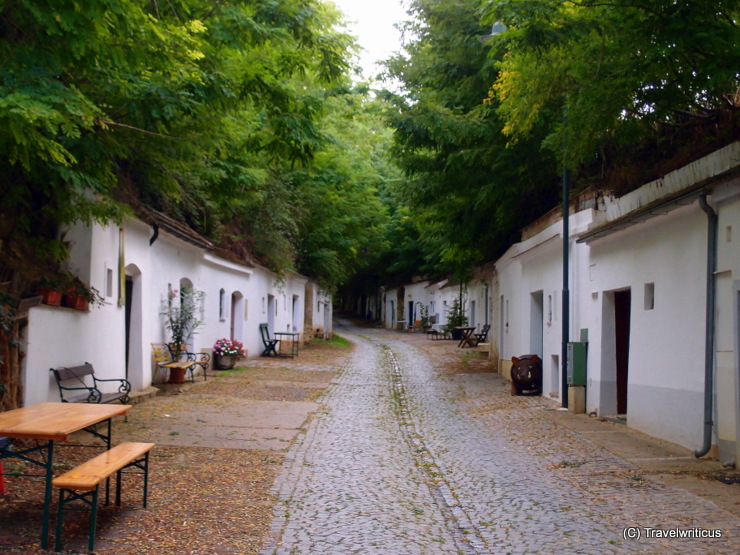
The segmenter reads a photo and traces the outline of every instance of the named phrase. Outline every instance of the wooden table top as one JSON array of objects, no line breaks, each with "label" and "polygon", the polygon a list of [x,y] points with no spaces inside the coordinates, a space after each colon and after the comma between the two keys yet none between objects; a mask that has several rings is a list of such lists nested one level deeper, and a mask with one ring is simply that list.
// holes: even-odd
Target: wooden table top
[{"label": "wooden table top", "polygon": [[130,409],[131,405],[119,405],[76,403],[49,402],[36,404],[26,407],[0,413],[0,436],[35,439],[64,441],[71,433],[119,415],[125,415]]}]

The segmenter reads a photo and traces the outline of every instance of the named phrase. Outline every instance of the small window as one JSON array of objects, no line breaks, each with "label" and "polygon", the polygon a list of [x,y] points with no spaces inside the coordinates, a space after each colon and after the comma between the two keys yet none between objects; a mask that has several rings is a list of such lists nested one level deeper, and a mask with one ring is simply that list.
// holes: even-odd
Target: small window
[{"label": "small window", "polygon": [[646,283],[644,289],[644,310],[654,310],[654,294],[655,292],[654,283]]},{"label": "small window", "polygon": [[225,291],[222,287],[219,292],[219,319],[223,321],[224,319],[225,321]]},{"label": "small window", "polygon": [[113,297],[113,291],[114,287],[113,285],[114,281],[113,276],[113,268],[106,268],[105,294],[107,298]]}]

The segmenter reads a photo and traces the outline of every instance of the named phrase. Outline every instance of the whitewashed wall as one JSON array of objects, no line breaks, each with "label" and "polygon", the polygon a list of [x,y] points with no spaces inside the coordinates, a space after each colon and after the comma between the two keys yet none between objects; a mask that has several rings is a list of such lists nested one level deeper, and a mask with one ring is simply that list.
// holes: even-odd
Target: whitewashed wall
[{"label": "whitewashed wall", "polygon": [[331,294],[325,290],[321,289],[315,282],[309,281],[306,284],[305,323],[306,336],[305,339],[309,340],[314,337],[330,338],[333,332],[332,315],[333,317],[333,299]]},{"label": "whitewashed wall", "polygon": [[[527,354],[536,354],[542,359],[543,377],[543,394],[559,400],[561,393],[561,362],[563,313],[562,306],[562,222],[556,222],[529,239],[510,248],[496,264],[498,278],[497,299],[494,305],[491,340],[497,345],[500,358],[509,362],[513,357]],[[570,245],[571,271],[569,277],[572,290],[574,278],[587,268],[587,246],[576,244],[572,237],[574,233],[588,225],[592,218],[591,210],[570,216]],[[579,304],[571,294],[571,340],[578,340],[580,333],[579,313],[573,309]]]},{"label": "whitewashed wall", "polygon": [[740,179],[736,178],[724,185],[714,189],[711,199],[719,217],[718,222],[717,303],[716,342],[716,386],[717,434],[721,462],[740,462]]},{"label": "whitewashed wall", "polygon": [[[437,292],[436,295],[436,300],[437,312],[440,317],[440,327],[444,327],[447,323],[448,317],[448,312],[451,308],[455,299],[459,299],[460,295],[460,288],[459,284],[452,284],[448,282],[444,282]],[[465,303],[466,295],[466,289],[464,284],[463,286],[463,303]]]},{"label": "whitewashed wall", "polygon": [[[685,446],[697,446],[701,443],[704,371],[704,345],[706,285],[706,217],[695,202],[692,206],[683,208],[591,243],[591,283],[594,290],[590,322],[587,408],[604,414],[616,414],[616,392],[613,348],[614,334],[608,323],[613,310],[613,291],[631,291],[630,332],[627,412],[629,425],[645,432]],[[654,302],[651,309],[646,303],[646,291],[654,287]],[[579,291],[579,298],[587,302],[588,291]]]},{"label": "whitewashed wall", "polygon": [[[421,316],[419,303],[424,306],[429,307],[429,293],[427,289],[428,281],[422,281],[405,285],[404,317],[407,327],[412,326],[415,320],[420,320]],[[411,309],[409,307],[409,302],[413,305]]]},{"label": "whitewashed wall", "polygon": [[395,329],[398,319],[397,314],[397,307],[398,301],[397,297],[398,291],[396,288],[389,288],[384,293],[384,313],[383,317],[384,327],[387,329]]},{"label": "whitewashed wall", "polygon": [[[65,234],[71,245],[70,268],[104,295],[105,305],[86,312],[43,306],[31,309],[25,337],[24,384],[24,404],[58,399],[57,388],[48,368],[91,362],[99,378],[125,377],[125,308],[118,306],[119,250],[123,244],[126,275],[133,279],[128,375],[134,390],[138,391],[165,377],[157,374],[152,359],[150,343],[168,340],[161,313],[168,289],[179,289],[184,281],[204,292],[201,314],[203,322],[191,340],[191,348],[210,353],[216,338],[233,337],[242,341],[250,357],[259,356],[263,350],[258,324],[268,322],[272,331],[304,332],[304,301],[307,279],[296,274],[289,275],[280,283],[272,272],[259,266],[252,268],[221,259],[196,246],[161,231],[151,245],[152,228],[137,220],[126,221],[123,236],[115,226],[74,226]],[[322,297],[324,325],[331,325],[331,301]]]},{"label": "whitewashed wall", "polygon": [[[571,216],[570,272],[571,310],[570,340],[578,341],[583,329],[588,332],[587,411],[605,415],[617,413],[614,297],[617,292],[631,292],[627,397],[627,424],[651,435],[695,449],[702,445],[703,432],[706,277],[708,220],[695,198],[587,242],[575,244],[574,240],[600,223],[617,220],[657,200],[679,193],[697,183],[709,182],[714,186],[708,201],[719,215],[716,320],[714,415],[714,444],[718,444],[723,462],[739,460],[740,398],[740,242],[737,237],[740,220],[740,179],[732,171],[740,159],[739,142],[618,199],[609,199],[600,212],[586,210]],[[496,264],[497,279],[493,334],[502,359],[542,349],[545,394],[555,394],[560,386],[562,255],[561,223],[557,223],[511,248]],[[545,325],[540,341],[537,323],[541,311]]]},{"label": "whitewashed wall", "polygon": [[485,324],[490,322],[490,288],[487,286],[488,282],[480,279],[476,279],[467,284],[466,306],[465,313],[468,318],[469,326],[476,326],[476,332],[480,332]]}]

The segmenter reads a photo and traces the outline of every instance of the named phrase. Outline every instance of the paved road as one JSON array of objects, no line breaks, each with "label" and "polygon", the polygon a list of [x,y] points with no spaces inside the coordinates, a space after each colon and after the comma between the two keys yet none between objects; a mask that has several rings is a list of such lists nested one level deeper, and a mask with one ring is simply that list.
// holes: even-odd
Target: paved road
[{"label": "paved road", "polygon": [[[640,553],[740,553],[740,518],[680,489],[662,486],[642,477],[634,466],[553,422],[545,413],[554,409],[550,401],[540,398],[510,397],[498,379],[490,374],[446,374],[420,350],[402,341],[394,332],[352,327],[344,321],[336,330],[358,346],[323,399],[321,408],[291,448],[276,489],[280,499],[264,554],[341,554]],[[722,538],[670,538],[666,534],[718,535]],[[625,529],[631,527],[630,534],[641,534],[639,539],[625,538]]]}]

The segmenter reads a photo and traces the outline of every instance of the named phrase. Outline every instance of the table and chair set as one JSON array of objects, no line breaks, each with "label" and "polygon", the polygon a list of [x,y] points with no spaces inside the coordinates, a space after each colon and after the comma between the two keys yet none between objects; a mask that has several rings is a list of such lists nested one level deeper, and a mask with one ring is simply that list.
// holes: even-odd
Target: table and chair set
[{"label": "table and chair set", "polygon": [[261,356],[297,357],[300,340],[300,334],[296,332],[276,332],[270,335],[269,327],[267,323],[262,323],[259,326],[264,349]]},{"label": "table and chair set", "polygon": [[[490,324],[485,324],[480,331],[476,333],[477,326],[458,326],[453,328],[454,332],[458,332],[459,338],[457,348],[470,348],[475,347],[486,341],[490,328]],[[430,329],[426,331],[428,338],[433,340],[448,339],[453,339],[452,334],[446,332],[442,330]]]},{"label": "table and chair set", "polygon": [[[60,551],[63,521],[65,508],[72,503],[86,505],[90,510],[90,521],[88,539],[88,550],[94,550],[99,494],[100,486],[105,482],[105,503],[110,504],[110,479],[115,475],[115,497],[117,507],[121,502],[122,473],[134,473],[143,475],[143,507],[147,504],[149,468],[149,453],[155,444],[128,442],[112,446],[112,420],[116,417],[124,416],[131,410],[131,405],[119,404],[45,402],[0,413],[0,437],[9,439],[0,443],[0,463],[12,459],[18,459],[40,469],[36,474],[21,474],[21,476],[34,476],[43,478],[44,488],[40,543],[42,549],[47,549],[54,487],[59,490],[55,543],[55,551]],[[73,433],[81,431],[89,433],[98,441],[103,449],[99,455],[60,475],[54,476],[61,455],[58,448],[65,445]],[[12,487],[11,480],[7,480],[8,487]],[[4,476],[19,476],[8,473]]]},{"label": "table and chair set", "polygon": [[[112,420],[116,417],[126,417],[132,406],[128,404],[131,385],[126,379],[105,380],[96,377],[93,366],[87,362],[79,366],[50,369],[57,383],[61,401],[40,403],[0,413],[0,494],[5,494],[5,477],[20,476],[43,478],[44,488],[40,543],[42,549],[47,550],[54,488],[59,490],[54,551],[60,551],[65,508],[71,504],[88,506],[90,513],[88,550],[94,549],[100,486],[105,482],[105,505],[110,503],[111,478],[115,477],[115,501],[117,506],[121,505],[122,473],[143,475],[143,508],[147,506],[149,483],[149,455],[155,444],[149,443],[127,442],[112,446]],[[60,461],[59,447],[73,446],[68,441],[75,432],[87,432],[99,443],[85,446],[102,448],[102,452],[95,457],[60,475],[54,476]],[[200,366],[205,376],[210,361],[208,355],[187,353],[186,357],[176,357],[163,345],[153,344],[156,364],[161,367],[173,370],[189,371],[192,381],[194,367]],[[297,357],[301,334],[290,332],[277,332],[271,338],[267,324],[259,324],[264,346],[263,356]],[[4,473],[2,463],[13,459],[20,460],[38,470],[35,474]],[[117,391],[103,394],[98,387],[105,382],[117,382]],[[107,404],[116,401],[122,404]]]}]

